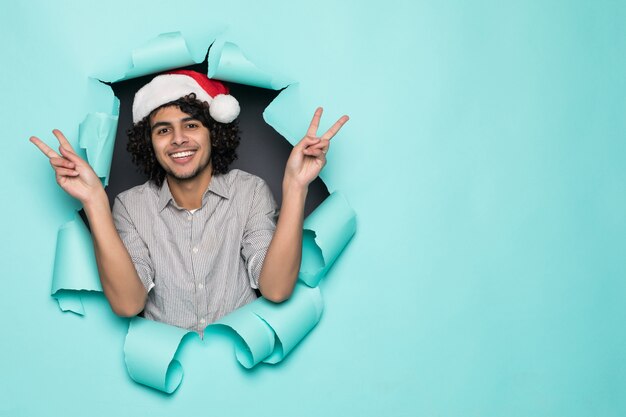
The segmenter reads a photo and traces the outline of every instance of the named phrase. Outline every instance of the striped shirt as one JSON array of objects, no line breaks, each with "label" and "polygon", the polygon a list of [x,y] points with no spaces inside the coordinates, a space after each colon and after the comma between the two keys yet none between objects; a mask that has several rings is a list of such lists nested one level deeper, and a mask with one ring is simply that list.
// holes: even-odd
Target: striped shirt
[{"label": "striped shirt", "polygon": [[131,257],[140,278],[148,293],[144,316],[149,319],[196,331],[201,333],[207,325],[256,298],[255,292],[266,252],[274,233],[276,223],[277,207],[269,188],[263,180],[251,174],[238,170],[232,170],[225,174],[213,176],[207,191],[203,194],[201,207],[193,213],[178,206],[174,200],[166,180],[160,188],[151,181],[119,194],[114,202],[113,216],[117,230]]}]

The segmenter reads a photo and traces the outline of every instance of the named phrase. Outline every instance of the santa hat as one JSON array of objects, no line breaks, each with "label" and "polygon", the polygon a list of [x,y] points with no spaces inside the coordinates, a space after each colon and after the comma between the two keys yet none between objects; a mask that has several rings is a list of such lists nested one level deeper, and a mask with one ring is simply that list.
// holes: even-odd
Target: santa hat
[{"label": "santa hat", "polygon": [[154,109],[193,93],[199,101],[204,101],[208,103],[211,117],[219,123],[231,123],[239,114],[240,108],[238,101],[230,95],[227,87],[219,81],[210,79],[205,75],[198,72],[187,70],[176,70],[157,76],[144,86],[136,93],[133,104],[133,123],[137,123],[151,113]]}]

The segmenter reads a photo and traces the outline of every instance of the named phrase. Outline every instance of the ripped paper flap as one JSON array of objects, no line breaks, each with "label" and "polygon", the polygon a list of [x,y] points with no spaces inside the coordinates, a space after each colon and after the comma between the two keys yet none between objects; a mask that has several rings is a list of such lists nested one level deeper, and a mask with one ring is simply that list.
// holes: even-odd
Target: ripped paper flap
[{"label": "ripped paper flap", "polygon": [[209,60],[208,77],[221,80],[269,89],[278,90],[284,88],[293,82],[285,77],[278,75],[274,75],[260,69],[248,59],[236,44],[228,42],[214,44],[209,53]]},{"label": "ripped paper flap", "polygon": [[260,298],[224,317],[214,324],[229,326],[241,337],[243,343],[236,347],[236,355],[242,365],[248,369],[262,361],[269,363],[276,363],[282,360],[316,325],[319,321],[323,310],[323,304],[320,291],[303,285],[299,284],[294,288],[292,296],[285,302],[277,304],[269,301],[264,298]]},{"label": "ripped paper flap", "polygon": [[118,120],[118,116],[104,113],[89,113],[79,127],[79,146],[84,150],[89,163],[99,177],[103,179],[104,186],[108,185],[111,163],[114,149]]},{"label": "ripped paper flap", "polygon": [[71,311],[80,315],[85,314],[79,291],[102,291],[95,256],[91,235],[80,216],[76,213],[74,219],[61,226],[58,232],[54,266],[53,273],[51,294],[58,301],[60,308],[64,311]]},{"label": "ripped paper flap", "polygon": [[96,78],[109,82],[116,82],[165,71],[195,64],[201,62],[194,59],[181,32],[170,32],[161,34],[139,47],[132,51],[132,62],[123,73],[111,74],[104,74]]},{"label": "ripped paper flap", "polygon": [[174,358],[184,336],[190,333],[188,330],[138,317],[134,317],[130,322],[124,346],[125,363],[130,376],[135,381],[170,394],[177,389],[183,379],[183,369],[179,361]]},{"label": "ripped paper flap", "polygon": [[356,215],[341,192],[334,192],[318,207],[307,218],[304,223],[303,246],[302,260],[299,277],[303,282],[312,287],[317,286],[321,279],[325,275],[356,232]]}]

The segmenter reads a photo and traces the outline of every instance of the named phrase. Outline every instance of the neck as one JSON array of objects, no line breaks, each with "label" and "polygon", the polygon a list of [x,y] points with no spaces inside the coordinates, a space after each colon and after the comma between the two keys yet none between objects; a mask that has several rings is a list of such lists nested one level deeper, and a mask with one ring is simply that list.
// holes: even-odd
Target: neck
[{"label": "neck", "polygon": [[201,172],[193,178],[189,179],[177,179],[169,175],[166,175],[166,180],[170,189],[170,191],[177,205],[182,208],[189,210],[197,209],[201,207],[202,203],[202,197],[209,185],[212,177],[212,170],[209,165],[208,169]]}]

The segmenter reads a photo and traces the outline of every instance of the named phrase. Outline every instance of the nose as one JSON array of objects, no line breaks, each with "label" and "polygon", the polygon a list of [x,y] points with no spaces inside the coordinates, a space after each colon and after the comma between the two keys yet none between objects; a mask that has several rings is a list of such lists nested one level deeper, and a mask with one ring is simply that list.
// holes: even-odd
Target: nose
[{"label": "nose", "polygon": [[184,144],[188,142],[188,138],[185,135],[185,131],[181,128],[174,128],[172,139],[171,143],[179,146]]}]

